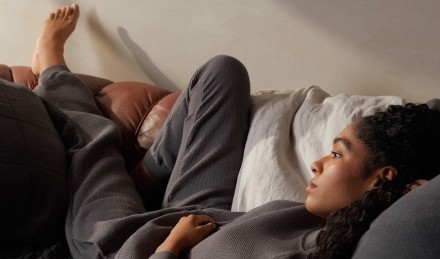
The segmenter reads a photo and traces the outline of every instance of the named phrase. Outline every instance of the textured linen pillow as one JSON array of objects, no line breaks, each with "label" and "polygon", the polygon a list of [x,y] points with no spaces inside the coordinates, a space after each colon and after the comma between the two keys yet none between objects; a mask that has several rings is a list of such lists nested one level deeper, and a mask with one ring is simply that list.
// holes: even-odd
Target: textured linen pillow
[{"label": "textured linen pillow", "polygon": [[331,96],[320,88],[315,86],[313,87],[290,90],[270,91],[258,92],[251,97],[252,105],[252,119],[244,154],[242,166],[238,178],[232,206],[233,211],[246,211],[273,200],[289,200],[304,202],[306,197],[305,189],[312,176],[310,168],[311,163],[330,152],[333,139],[345,126],[361,117],[372,113],[378,109],[383,109],[391,104],[401,104],[405,103],[403,98],[395,96],[359,96],[342,94],[335,96]]},{"label": "textured linen pillow", "polygon": [[23,86],[19,86],[0,79],[0,206],[1,210],[0,217],[0,227],[1,231],[0,240],[1,245],[0,252],[1,257],[13,256],[53,244],[57,240],[61,240],[64,235],[64,220],[66,215],[67,203],[66,158],[64,146],[52,123],[44,104],[42,100],[27,88]]}]

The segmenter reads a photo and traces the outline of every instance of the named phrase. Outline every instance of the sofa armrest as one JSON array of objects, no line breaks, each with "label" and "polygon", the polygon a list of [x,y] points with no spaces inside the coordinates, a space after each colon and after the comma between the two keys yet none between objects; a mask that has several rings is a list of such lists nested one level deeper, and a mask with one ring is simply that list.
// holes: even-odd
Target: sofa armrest
[{"label": "sofa armrest", "polygon": [[[109,118],[119,126],[123,140],[123,154],[126,161],[127,170],[131,170],[142,158],[145,152],[151,145],[150,141],[155,139],[176,100],[168,97],[178,96],[178,92],[173,93],[165,89],[144,83],[136,82],[116,82],[105,87],[95,95],[96,102],[105,117]],[[148,118],[158,118],[152,123]],[[145,139],[144,135],[151,136],[152,139]],[[140,137],[138,133],[142,133]]]}]

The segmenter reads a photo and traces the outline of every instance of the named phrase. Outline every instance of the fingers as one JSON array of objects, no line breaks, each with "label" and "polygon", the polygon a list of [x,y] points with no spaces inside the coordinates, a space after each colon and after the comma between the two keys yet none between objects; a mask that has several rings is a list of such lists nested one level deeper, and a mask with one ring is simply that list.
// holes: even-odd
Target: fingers
[{"label": "fingers", "polygon": [[204,237],[205,237],[217,228],[216,224],[209,218],[205,219],[201,218],[203,219],[198,220],[198,226],[195,228],[202,232],[200,234]]},{"label": "fingers", "polygon": [[192,215],[182,217],[179,221],[178,225],[183,225],[181,226],[187,225],[187,226],[192,228],[195,234],[199,235],[201,239],[202,238],[206,237],[206,236],[217,228],[216,224],[215,223],[209,216],[205,215],[198,215],[190,214]]},{"label": "fingers", "polygon": [[407,184],[406,189],[405,194],[429,182],[428,180],[424,179],[418,179],[413,182],[409,184]]},{"label": "fingers", "polygon": [[181,220],[186,220],[192,223],[194,227],[195,226],[199,226],[204,225],[210,223],[216,224],[215,223],[209,216],[205,215],[197,215],[191,214],[191,215],[184,217],[181,218]]},{"label": "fingers", "polygon": [[417,179],[414,183],[419,186],[421,186],[429,182],[428,180],[424,179]]},{"label": "fingers", "polygon": [[188,216],[182,217],[176,225],[171,231],[169,235],[163,243],[157,248],[156,252],[168,251],[178,256],[182,250],[191,248],[196,245],[208,236],[212,232],[217,228],[213,220],[209,217],[205,215],[190,215]]},{"label": "fingers", "polygon": [[428,181],[429,180],[422,179],[418,179],[413,182],[414,183],[409,184],[408,188],[411,190],[413,190],[427,183]]}]

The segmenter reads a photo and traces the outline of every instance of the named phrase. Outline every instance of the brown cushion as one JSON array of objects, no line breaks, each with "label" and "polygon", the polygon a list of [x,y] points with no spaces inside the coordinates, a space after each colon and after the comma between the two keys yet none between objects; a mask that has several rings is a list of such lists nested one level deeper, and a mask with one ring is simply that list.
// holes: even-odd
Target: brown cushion
[{"label": "brown cushion", "polygon": [[137,139],[140,146],[145,149],[149,149],[155,140],[158,136],[159,132],[165,121],[173,106],[180,94],[180,92],[175,92],[168,95],[158,101],[156,105],[152,106],[151,111],[144,116],[141,126],[137,134]]},{"label": "brown cushion", "polygon": [[[143,146],[138,143],[137,133],[139,128],[142,128],[142,123],[151,111],[162,99],[172,93],[170,91],[144,83],[134,82],[117,82],[109,85],[101,90],[95,97],[98,105],[104,116],[115,122],[119,127],[121,131],[123,142],[123,155],[126,160],[127,170],[131,170],[143,156],[146,150]],[[161,113],[161,122],[167,117],[168,113]],[[153,131],[156,130],[153,126]],[[162,125],[158,125],[160,128]]]}]

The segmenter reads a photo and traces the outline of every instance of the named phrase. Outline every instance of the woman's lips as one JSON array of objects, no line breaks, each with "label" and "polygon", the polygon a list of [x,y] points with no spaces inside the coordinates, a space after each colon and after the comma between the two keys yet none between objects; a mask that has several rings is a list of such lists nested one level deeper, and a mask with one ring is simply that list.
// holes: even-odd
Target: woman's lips
[{"label": "woman's lips", "polygon": [[306,191],[310,191],[310,190],[315,188],[318,186],[314,183],[312,182],[314,181],[310,181],[308,187],[307,185]]}]

